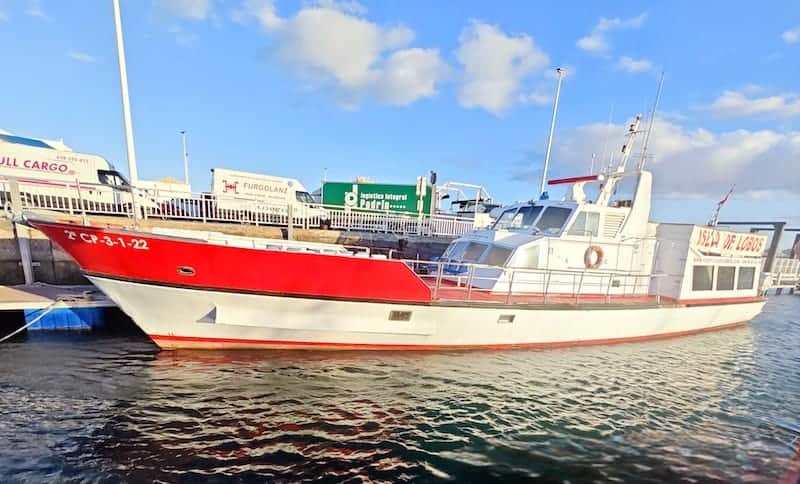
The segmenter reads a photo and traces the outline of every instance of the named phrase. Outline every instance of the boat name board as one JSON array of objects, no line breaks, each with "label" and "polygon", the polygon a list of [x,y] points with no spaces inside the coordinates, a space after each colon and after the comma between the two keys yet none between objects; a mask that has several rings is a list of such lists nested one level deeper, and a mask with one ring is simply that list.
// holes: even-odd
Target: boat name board
[{"label": "boat name board", "polygon": [[767,236],[763,235],[747,233],[748,234],[715,229],[714,228],[695,226],[692,233],[691,240],[691,248],[706,255],[712,255],[734,257],[753,256],[757,257],[761,255],[766,245]]}]

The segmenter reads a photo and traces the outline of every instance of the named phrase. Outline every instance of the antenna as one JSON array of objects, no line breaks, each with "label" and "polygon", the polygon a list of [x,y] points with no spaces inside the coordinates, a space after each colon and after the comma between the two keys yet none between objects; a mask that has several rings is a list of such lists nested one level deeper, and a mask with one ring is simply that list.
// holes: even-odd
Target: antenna
[{"label": "antenna", "polygon": [[[611,130],[614,107],[613,102],[610,107],[609,116],[604,142],[602,155],[600,159],[600,164],[599,169],[602,170],[605,157],[607,153],[608,141],[610,134]],[[610,168],[610,161],[609,163],[609,170]]]},{"label": "antenna", "polygon": [[559,98],[562,79],[563,79],[564,70],[560,66],[556,70],[558,75],[557,86],[554,101],[553,111],[545,158],[540,187],[540,195],[539,199],[543,200],[548,198],[545,190],[547,178],[547,174],[551,150],[552,142],[556,120]]},{"label": "antenna", "polygon": [[719,219],[719,214],[721,209],[726,203],[733,192],[735,187],[735,183],[722,200],[718,202],[718,203],[713,213],[711,218],[708,222],[707,225],[714,227],[718,225]]},{"label": "antenna", "polygon": [[639,170],[642,170],[646,162],[646,158],[649,141],[653,128],[658,104],[662,93],[664,78],[664,71],[662,71],[656,96],[650,117],[648,129],[645,135],[643,146],[642,155],[639,164]]}]

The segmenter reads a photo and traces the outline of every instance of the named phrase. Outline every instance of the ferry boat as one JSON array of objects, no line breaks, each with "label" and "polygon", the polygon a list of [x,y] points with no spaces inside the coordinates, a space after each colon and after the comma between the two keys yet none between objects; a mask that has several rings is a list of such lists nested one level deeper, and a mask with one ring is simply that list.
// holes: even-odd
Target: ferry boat
[{"label": "ferry boat", "polygon": [[[453,241],[439,260],[425,262],[373,257],[342,250],[341,246],[287,247],[264,239],[147,231],[60,222],[30,216],[26,222],[41,231],[75,259],[89,280],[109,296],[161,349],[282,348],[396,350],[545,347],[626,342],[686,335],[741,325],[760,313],[765,303],[759,287],[766,236],[688,224],[650,222],[652,175],[640,165],[634,169],[626,168],[640,120],[631,125],[619,165],[600,174],[548,181],[550,185],[568,185],[570,193],[562,200],[539,200],[507,207],[491,228],[475,231]],[[626,179],[633,186],[629,199],[618,195]],[[585,191],[594,184],[595,197]]]}]

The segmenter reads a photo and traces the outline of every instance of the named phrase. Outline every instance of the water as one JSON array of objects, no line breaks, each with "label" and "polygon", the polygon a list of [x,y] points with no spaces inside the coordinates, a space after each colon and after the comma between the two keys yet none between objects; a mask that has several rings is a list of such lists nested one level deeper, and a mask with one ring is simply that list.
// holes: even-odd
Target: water
[{"label": "water", "polygon": [[800,296],[773,297],[760,317],[743,328],[656,342],[540,351],[420,352],[158,352],[143,336],[51,333],[33,334],[0,347],[0,467],[4,482],[229,481],[438,481],[451,479],[466,482],[503,481],[729,481],[772,482],[781,477],[793,456],[764,426],[763,421],[800,421]]}]

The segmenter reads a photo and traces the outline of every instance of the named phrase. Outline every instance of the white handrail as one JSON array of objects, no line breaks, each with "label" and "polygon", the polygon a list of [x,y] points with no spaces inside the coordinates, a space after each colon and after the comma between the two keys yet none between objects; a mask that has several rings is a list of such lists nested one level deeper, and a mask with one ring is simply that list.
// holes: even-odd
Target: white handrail
[{"label": "white handrail", "polygon": [[[72,181],[43,182],[34,180],[19,179],[18,183],[23,194],[23,205],[26,210],[40,209],[70,213],[74,213],[74,206],[82,207],[89,215],[133,216],[132,203],[134,196],[144,216],[165,219],[190,220],[201,222],[233,222],[246,224],[287,226],[290,222],[286,205],[267,202],[263,200],[240,198],[232,205],[219,204],[217,196],[207,193],[193,193],[165,190],[137,189],[135,195],[130,189]],[[324,223],[332,229],[394,233],[406,235],[459,236],[474,229],[472,219],[446,215],[413,214],[362,209],[349,209],[344,207],[315,204],[303,204],[297,203],[291,222],[295,227],[316,228]],[[8,192],[7,181],[0,179],[2,193]]]}]

